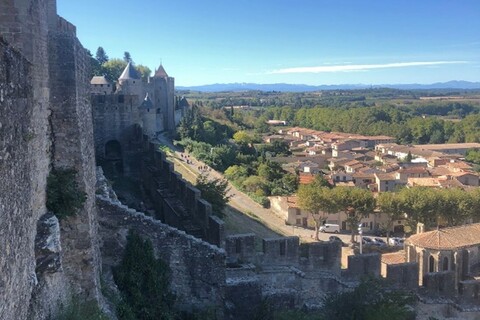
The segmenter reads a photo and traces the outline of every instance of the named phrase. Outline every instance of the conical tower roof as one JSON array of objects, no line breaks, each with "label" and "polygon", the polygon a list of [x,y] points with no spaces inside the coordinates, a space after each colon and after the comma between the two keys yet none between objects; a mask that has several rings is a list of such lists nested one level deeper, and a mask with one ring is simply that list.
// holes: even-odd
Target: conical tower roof
[{"label": "conical tower roof", "polygon": [[163,66],[161,63],[159,67],[156,71],[154,77],[160,77],[164,78],[169,76],[168,75],[163,67]]},{"label": "conical tower roof", "polygon": [[147,93],[144,99],[144,100],[140,106],[140,108],[144,108],[148,109],[153,108],[153,104],[150,98],[149,97],[148,93]]},{"label": "conical tower roof", "polygon": [[140,79],[140,76],[138,72],[134,67],[130,61],[127,65],[119,78],[119,80],[136,79]]}]

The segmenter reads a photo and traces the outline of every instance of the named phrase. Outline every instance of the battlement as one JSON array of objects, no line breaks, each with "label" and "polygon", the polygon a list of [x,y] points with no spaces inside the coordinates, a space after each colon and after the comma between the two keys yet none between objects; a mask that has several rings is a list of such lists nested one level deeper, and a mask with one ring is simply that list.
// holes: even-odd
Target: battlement
[{"label": "battlement", "polygon": [[126,244],[126,236],[130,230],[134,230],[143,237],[148,238],[152,242],[155,254],[169,265],[172,275],[171,291],[176,295],[176,305],[179,309],[187,311],[213,309],[220,318],[223,313],[223,302],[226,279],[225,267],[225,251],[218,247],[161,222],[140,212],[123,205],[115,197],[111,197],[112,190],[107,186],[106,180],[101,173],[101,168],[97,173],[99,185],[96,198],[99,216],[100,233],[104,242],[101,248],[104,267],[108,270],[119,263]]},{"label": "battlement", "polygon": [[211,204],[201,198],[201,192],[187,181],[183,179],[181,175],[175,171],[172,163],[166,159],[165,153],[158,149],[157,145],[149,141],[148,137],[144,136],[146,156],[142,163],[142,183],[154,206],[157,218],[170,225],[174,226],[200,238],[210,242],[220,247],[224,247],[225,237],[224,222],[213,214]]}]

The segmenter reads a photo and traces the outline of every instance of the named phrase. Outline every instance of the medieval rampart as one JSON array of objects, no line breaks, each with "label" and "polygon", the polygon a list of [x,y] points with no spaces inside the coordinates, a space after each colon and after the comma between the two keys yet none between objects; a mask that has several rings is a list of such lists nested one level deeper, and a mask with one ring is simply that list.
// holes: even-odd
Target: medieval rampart
[{"label": "medieval rampart", "polygon": [[[99,299],[99,268],[96,232],[94,187],[95,183],[91,114],[88,83],[89,61],[85,51],[75,36],[75,27],[56,15],[56,0],[9,0],[0,2],[0,72],[0,182],[0,292],[0,319],[44,319],[55,314],[61,304],[65,304],[72,294],[78,293],[87,299]],[[51,168],[76,168],[80,190],[87,195],[87,200],[77,216],[64,220],[60,224],[46,217],[46,181]],[[45,267],[45,261],[51,261],[53,268]],[[48,243],[47,239],[62,239]]]}]

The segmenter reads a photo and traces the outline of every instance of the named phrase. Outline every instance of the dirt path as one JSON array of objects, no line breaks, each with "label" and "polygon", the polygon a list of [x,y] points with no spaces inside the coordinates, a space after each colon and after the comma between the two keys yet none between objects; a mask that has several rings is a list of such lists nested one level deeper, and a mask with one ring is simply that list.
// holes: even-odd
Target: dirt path
[{"label": "dirt path", "polygon": [[[302,242],[309,242],[316,241],[312,238],[314,233],[313,230],[297,227],[285,225],[284,221],[271,210],[264,208],[234,186],[229,183],[230,189],[228,193],[231,197],[229,203],[229,207],[226,211],[226,218],[227,234],[244,233],[254,232],[258,237],[271,237],[281,235],[286,236],[290,236],[294,235],[300,237]],[[171,141],[164,137],[160,137],[159,142],[174,150],[174,154],[170,155],[169,159],[174,162],[176,172],[181,173],[184,178],[194,184],[196,177],[201,173],[199,169],[207,165],[189,155],[179,152],[177,147],[174,146]],[[209,177],[216,178],[224,178],[221,173],[210,168],[206,171]],[[320,234],[320,240],[328,240],[329,234]],[[339,235],[345,242],[349,240],[349,235]],[[187,164],[187,158],[189,163]]]}]

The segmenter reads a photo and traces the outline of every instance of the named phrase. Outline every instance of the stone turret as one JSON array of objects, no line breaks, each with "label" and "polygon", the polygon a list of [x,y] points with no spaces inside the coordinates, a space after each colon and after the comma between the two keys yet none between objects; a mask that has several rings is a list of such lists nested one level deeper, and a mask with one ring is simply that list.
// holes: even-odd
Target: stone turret
[{"label": "stone turret", "polygon": [[162,110],[164,114],[163,119],[164,123],[163,128],[168,131],[175,131],[175,112],[174,89],[174,77],[169,77],[162,64],[161,63],[159,67],[155,72],[154,76],[149,80],[153,85],[153,102],[156,108]]},{"label": "stone turret", "polygon": [[118,80],[118,84],[117,93],[128,95],[134,95],[143,96],[143,89],[141,77],[139,73],[132,64],[133,63],[129,62],[120,76]]},{"label": "stone turret", "polygon": [[163,122],[163,115],[160,110],[155,108],[153,103],[149,96],[148,92],[139,108],[139,113],[142,120],[142,126],[144,133],[151,137],[154,137],[158,131],[162,128]]}]

